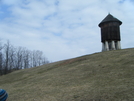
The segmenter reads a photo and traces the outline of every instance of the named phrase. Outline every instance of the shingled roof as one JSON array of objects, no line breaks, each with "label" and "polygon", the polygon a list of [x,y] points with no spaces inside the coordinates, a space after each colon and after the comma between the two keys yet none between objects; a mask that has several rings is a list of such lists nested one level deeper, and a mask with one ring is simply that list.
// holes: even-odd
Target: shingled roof
[{"label": "shingled roof", "polygon": [[110,14],[109,14],[100,22],[99,26],[100,28],[101,24],[108,22],[119,22],[121,26],[122,22]]}]

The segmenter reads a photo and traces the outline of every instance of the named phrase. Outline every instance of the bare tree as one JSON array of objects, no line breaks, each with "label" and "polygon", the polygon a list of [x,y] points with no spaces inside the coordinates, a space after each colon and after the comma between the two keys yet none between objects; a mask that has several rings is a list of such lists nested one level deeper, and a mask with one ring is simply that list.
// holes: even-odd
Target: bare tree
[{"label": "bare tree", "polygon": [[23,47],[20,47],[16,48],[16,53],[15,64],[15,68],[16,70],[23,69],[23,60],[24,48]]},{"label": "bare tree", "polygon": [[35,51],[32,51],[32,57],[31,55],[32,61],[32,67],[34,67],[42,65],[49,63],[47,59],[43,56],[43,52],[38,50],[37,51],[33,50]]},{"label": "bare tree", "polygon": [[1,40],[0,42],[0,75],[4,74],[3,73],[3,59],[2,52],[3,46]]},{"label": "bare tree", "polygon": [[28,68],[35,67],[49,63],[49,61],[43,56],[43,52],[38,50],[31,51],[25,48],[21,47],[19,47],[15,48],[15,47],[11,45],[9,41],[7,41],[7,43],[3,45],[2,44],[0,41],[0,75],[6,74],[11,72],[15,70],[23,69]]},{"label": "bare tree", "polygon": [[23,57],[24,65],[24,69],[29,68],[30,68],[30,64],[29,66],[30,60],[29,62],[30,58],[30,51],[26,49],[25,51],[24,49]]},{"label": "bare tree", "polygon": [[34,51],[36,50],[32,51],[32,67],[36,67],[37,66],[36,55],[36,51]]},{"label": "bare tree", "polygon": [[4,74],[7,74],[8,73],[9,63],[9,56],[10,48],[10,44],[8,40],[7,42],[4,46]]},{"label": "bare tree", "polygon": [[14,69],[15,61],[15,49],[11,44],[9,52],[9,62],[8,67],[9,65],[8,71],[10,72]]}]

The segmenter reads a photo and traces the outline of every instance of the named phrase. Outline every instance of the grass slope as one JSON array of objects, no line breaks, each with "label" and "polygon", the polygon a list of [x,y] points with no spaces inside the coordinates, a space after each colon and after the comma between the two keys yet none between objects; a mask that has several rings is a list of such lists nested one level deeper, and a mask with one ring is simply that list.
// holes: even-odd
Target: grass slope
[{"label": "grass slope", "polygon": [[8,91],[9,95],[8,101],[134,101],[134,49],[125,49],[123,50],[109,51],[107,52],[97,53],[76,58],[62,61],[49,64],[34,68],[16,71],[7,75],[3,76],[0,77],[0,88],[6,89]]}]

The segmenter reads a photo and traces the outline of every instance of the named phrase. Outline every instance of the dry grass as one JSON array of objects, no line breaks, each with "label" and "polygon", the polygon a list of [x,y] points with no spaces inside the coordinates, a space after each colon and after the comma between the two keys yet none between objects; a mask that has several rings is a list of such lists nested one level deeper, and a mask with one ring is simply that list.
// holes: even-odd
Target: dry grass
[{"label": "dry grass", "polygon": [[126,50],[108,51],[110,52],[97,53],[76,58],[49,64],[39,67],[17,71],[4,76],[0,76],[0,88],[6,89],[8,91],[9,95],[9,101],[134,101],[134,49],[124,49]]}]

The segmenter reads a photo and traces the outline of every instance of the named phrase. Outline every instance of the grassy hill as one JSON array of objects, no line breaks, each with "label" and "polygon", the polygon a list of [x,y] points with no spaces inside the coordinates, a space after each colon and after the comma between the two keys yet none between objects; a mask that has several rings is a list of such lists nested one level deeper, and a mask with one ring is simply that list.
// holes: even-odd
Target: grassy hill
[{"label": "grassy hill", "polygon": [[8,91],[9,95],[8,101],[134,101],[134,49],[123,49],[125,50],[120,50],[112,51],[97,53],[91,55],[87,55],[80,57],[72,59],[57,62],[29,69],[22,70],[16,71],[7,75],[1,76],[0,79],[0,88],[6,89]]}]

